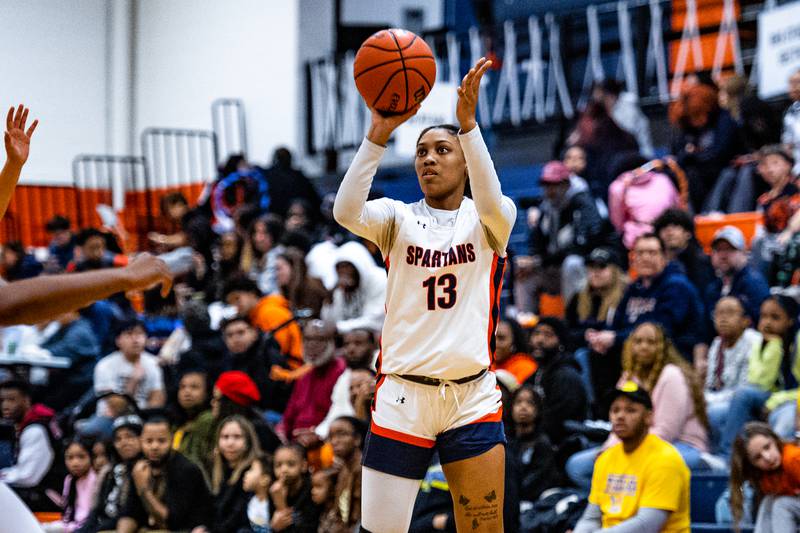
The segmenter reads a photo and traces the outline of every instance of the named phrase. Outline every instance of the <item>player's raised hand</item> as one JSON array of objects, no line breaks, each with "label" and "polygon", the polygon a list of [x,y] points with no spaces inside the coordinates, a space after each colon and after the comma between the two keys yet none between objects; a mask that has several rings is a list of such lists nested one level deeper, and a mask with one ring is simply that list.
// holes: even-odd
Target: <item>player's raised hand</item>
[{"label": "player's raised hand", "polygon": [[398,115],[387,115],[370,107],[371,115],[371,124],[367,136],[370,141],[381,146],[385,146],[394,130],[417,113],[420,106],[418,104],[404,114]]},{"label": "player's raised hand", "polygon": [[26,162],[29,154],[30,142],[32,135],[38,124],[38,120],[35,120],[26,131],[26,124],[29,112],[29,109],[20,104],[15,111],[14,106],[10,108],[7,115],[4,138],[7,160],[10,163],[20,167]]},{"label": "player's raised hand", "polygon": [[469,71],[464,77],[461,84],[457,89],[458,99],[456,110],[456,114],[462,133],[470,131],[477,126],[476,117],[476,111],[479,94],[479,90],[482,77],[493,63],[482,56],[478,61]]}]

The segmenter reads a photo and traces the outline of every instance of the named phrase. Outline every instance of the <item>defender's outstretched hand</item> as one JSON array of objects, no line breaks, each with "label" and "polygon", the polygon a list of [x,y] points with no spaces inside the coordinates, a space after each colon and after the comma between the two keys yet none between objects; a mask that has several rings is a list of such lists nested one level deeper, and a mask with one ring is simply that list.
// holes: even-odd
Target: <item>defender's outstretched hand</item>
[{"label": "defender's outstretched hand", "polygon": [[6,122],[6,129],[4,135],[4,140],[7,158],[7,162],[21,168],[28,159],[31,137],[38,124],[38,120],[34,120],[27,130],[25,129],[29,110],[20,103],[16,110],[12,106],[8,112]]},{"label": "defender's outstretched hand", "polygon": [[128,277],[129,285],[128,290],[146,290],[161,284],[161,293],[162,297],[166,298],[172,288],[173,276],[165,262],[157,257],[147,253],[143,253],[135,257],[124,270]]},{"label": "defender's outstretched hand", "polygon": [[461,85],[457,88],[458,98],[456,114],[462,133],[470,131],[477,126],[476,117],[476,111],[479,94],[479,90],[482,77],[493,63],[482,56],[478,61],[474,67],[469,70],[462,80]]}]

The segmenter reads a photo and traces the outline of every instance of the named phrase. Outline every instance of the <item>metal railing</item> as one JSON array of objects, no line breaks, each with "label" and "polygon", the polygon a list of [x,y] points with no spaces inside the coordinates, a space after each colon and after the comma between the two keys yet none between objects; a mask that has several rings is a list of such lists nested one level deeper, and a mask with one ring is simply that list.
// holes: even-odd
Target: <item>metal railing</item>
[{"label": "metal railing", "polygon": [[218,98],[212,102],[211,108],[212,118],[212,127],[217,139],[219,150],[219,156],[218,163],[223,163],[230,155],[241,154],[247,155],[248,149],[246,125],[244,105],[241,99],[235,98]]},{"label": "metal railing", "polygon": [[[76,203],[77,221],[78,228],[96,224],[98,217],[96,213],[96,206],[102,203],[120,210],[124,208],[130,209],[145,220],[146,229],[151,230],[152,214],[147,196],[148,170],[144,157],[100,154],[82,154],[75,157],[72,164]],[[142,191],[143,195],[127,195],[127,191]]]}]

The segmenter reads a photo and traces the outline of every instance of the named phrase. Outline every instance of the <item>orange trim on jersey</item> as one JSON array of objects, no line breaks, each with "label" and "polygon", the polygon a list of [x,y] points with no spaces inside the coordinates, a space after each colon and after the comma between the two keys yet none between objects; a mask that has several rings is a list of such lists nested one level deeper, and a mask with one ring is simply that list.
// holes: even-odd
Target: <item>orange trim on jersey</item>
[{"label": "orange trim on jersey", "polygon": [[469,424],[473,424],[487,422],[498,422],[502,421],[503,407],[502,409],[502,405],[496,412],[488,414],[476,420],[469,423]]},{"label": "orange trim on jersey", "polygon": [[432,440],[405,434],[397,431],[378,426],[373,420],[370,426],[370,431],[373,433],[382,437],[402,442],[419,447],[428,448],[433,448],[436,442]]},{"label": "orange trim on jersey", "polygon": [[379,389],[384,382],[386,377],[387,376],[379,373],[376,378],[376,384],[375,391],[373,396],[373,400],[371,403],[371,410],[374,411],[375,409],[375,405]]},{"label": "orange trim on jersey", "polygon": [[489,281],[489,325],[487,335],[487,345],[490,358],[490,364],[494,364],[495,354],[495,335],[499,314],[499,300],[501,293],[503,275],[505,267],[505,260],[501,262],[501,258],[494,252]]}]

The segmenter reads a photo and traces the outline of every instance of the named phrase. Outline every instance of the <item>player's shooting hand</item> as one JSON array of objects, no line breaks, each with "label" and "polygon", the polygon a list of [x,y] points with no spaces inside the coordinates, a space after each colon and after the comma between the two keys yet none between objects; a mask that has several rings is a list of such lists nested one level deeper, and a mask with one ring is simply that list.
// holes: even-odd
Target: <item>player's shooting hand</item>
[{"label": "player's shooting hand", "polygon": [[462,133],[468,132],[477,126],[476,117],[476,111],[479,94],[479,90],[482,77],[493,63],[482,56],[476,64],[464,77],[461,84],[457,89],[458,99],[456,110],[456,114]]},{"label": "player's shooting hand", "polygon": [[4,139],[7,158],[8,162],[21,168],[27,160],[29,154],[30,142],[32,135],[38,124],[38,120],[34,121],[27,130],[25,130],[29,109],[20,104],[15,111],[14,107],[10,108],[7,115]]},{"label": "player's shooting hand", "polygon": [[371,114],[371,124],[366,138],[377,145],[385,146],[394,130],[417,113],[420,106],[418,104],[404,114],[400,115],[385,115],[374,108],[370,108]]},{"label": "player's shooting hand", "polygon": [[125,273],[128,279],[128,285],[127,290],[146,290],[161,284],[161,296],[166,298],[172,288],[173,276],[164,261],[148,253],[139,254],[127,267],[124,267]]}]

